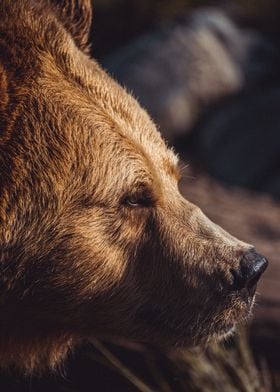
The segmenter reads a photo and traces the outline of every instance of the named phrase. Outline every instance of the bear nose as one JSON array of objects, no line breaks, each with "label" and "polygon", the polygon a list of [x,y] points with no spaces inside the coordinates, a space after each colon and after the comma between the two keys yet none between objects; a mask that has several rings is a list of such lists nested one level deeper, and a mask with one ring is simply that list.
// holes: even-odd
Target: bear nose
[{"label": "bear nose", "polygon": [[247,289],[250,296],[254,295],[258,281],[265,270],[267,268],[268,262],[265,257],[256,252],[254,248],[251,250],[246,252],[243,256],[241,260],[239,269],[235,270],[231,270],[234,279],[233,282],[233,289],[236,290]]}]

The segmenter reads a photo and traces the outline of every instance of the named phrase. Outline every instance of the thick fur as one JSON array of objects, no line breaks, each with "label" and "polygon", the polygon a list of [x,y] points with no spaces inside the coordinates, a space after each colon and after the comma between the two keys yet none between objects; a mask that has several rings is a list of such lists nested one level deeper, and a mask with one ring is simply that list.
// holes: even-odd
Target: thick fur
[{"label": "thick fur", "polygon": [[176,156],[166,146],[151,119],[132,97],[106,74],[86,53],[91,11],[89,1],[17,1],[3,0],[1,4],[0,67],[0,169],[0,281],[1,285],[0,364],[4,366],[14,365],[28,372],[58,365],[71,349],[84,338],[118,336],[167,345],[193,345],[227,333],[235,323],[247,317],[251,303],[239,293],[232,291],[232,268],[238,268],[241,256],[250,246],[234,238],[206,218],[200,209],[183,198],[178,190],[179,173]]}]

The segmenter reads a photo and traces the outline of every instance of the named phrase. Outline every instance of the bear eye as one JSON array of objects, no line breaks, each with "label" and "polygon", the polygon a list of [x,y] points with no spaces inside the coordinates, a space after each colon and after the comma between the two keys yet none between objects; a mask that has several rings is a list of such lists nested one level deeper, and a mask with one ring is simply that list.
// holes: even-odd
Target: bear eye
[{"label": "bear eye", "polygon": [[144,193],[140,193],[142,194],[131,194],[124,197],[123,202],[124,205],[135,208],[144,207],[148,207],[152,206],[153,202],[153,197],[152,199],[151,195]]},{"label": "bear eye", "polygon": [[142,205],[143,204],[143,200],[135,195],[129,195],[131,196],[126,196],[124,200],[124,203],[129,206],[134,207],[138,207]]}]

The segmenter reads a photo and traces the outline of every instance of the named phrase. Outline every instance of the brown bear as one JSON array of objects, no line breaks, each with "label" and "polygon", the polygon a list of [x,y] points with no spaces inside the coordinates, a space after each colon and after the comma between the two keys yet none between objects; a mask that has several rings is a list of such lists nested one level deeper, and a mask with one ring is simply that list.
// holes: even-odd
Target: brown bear
[{"label": "brown bear", "polygon": [[90,0],[1,0],[0,69],[0,293],[1,318],[0,331],[0,363],[2,367],[13,365],[27,372],[58,366],[71,348],[83,340],[92,337],[124,337],[169,346],[182,346],[200,344],[228,335],[236,323],[247,318],[251,311],[257,281],[268,263],[251,246],[236,239],[206,218],[200,209],[183,198],[178,191],[179,174],[177,157],[166,145],[148,115],[128,93],[108,76],[88,54],[88,36],[91,20]]}]

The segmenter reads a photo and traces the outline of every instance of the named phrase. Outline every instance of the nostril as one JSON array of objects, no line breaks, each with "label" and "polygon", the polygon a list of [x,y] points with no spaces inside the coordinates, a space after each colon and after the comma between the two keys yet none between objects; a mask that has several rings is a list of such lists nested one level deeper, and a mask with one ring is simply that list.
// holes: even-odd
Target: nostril
[{"label": "nostril", "polygon": [[245,265],[240,268],[244,270],[244,273],[246,277],[246,286],[250,291],[250,289],[255,287],[262,274],[265,270],[268,264],[267,260],[262,256],[261,255],[257,255],[256,259],[251,263],[250,262],[249,267],[245,262],[244,264]]},{"label": "nostril", "polygon": [[231,270],[234,279],[234,283],[233,285],[235,290],[240,290],[246,288],[250,295],[254,295],[257,283],[263,273],[267,267],[268,263],[266,259],[262,255],[258,254],[255,250],[251,250],[246,252],[240,261],[240,265],[239,269],[235,270]]}]

